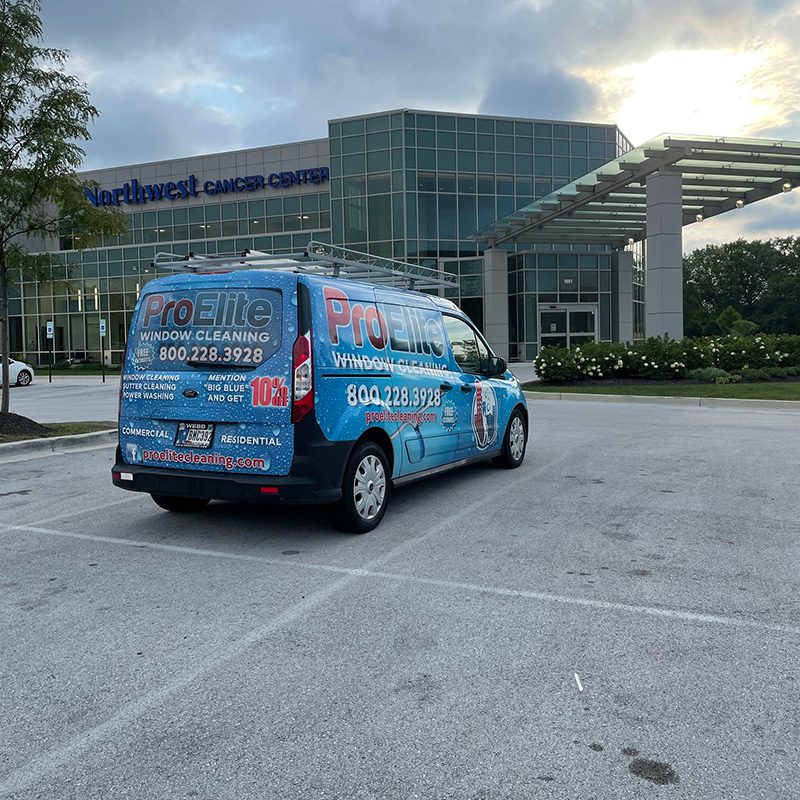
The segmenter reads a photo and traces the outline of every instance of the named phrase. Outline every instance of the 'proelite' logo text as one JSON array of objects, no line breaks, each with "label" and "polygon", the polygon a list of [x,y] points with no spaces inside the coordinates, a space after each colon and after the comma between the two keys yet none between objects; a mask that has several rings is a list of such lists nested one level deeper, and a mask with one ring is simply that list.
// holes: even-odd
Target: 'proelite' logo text
[{"label": "'proelite' logo text", "polygon": [[196,302],[188,298],[167,300],[163,294],[146,295],[142,328],[173,325],[181,327],[191,324],[193,326],[238,327],[263,328],[269,325],[273,311],[271,302],[264,298],[249,299],[245,292],[208,291],[196,293]]},{"label": "'proelite' logo text", "polygon": [[334,346],[339,343],[341,330],[347,331],[346,337],[356,347],[363,347],[366,339],[376,349],[383,349],[388,345],[390,349],[397,352],[423,354],[442,357],[445,351],[443,332],[440,324],[433,315],[429,316],[421,309],[405,306],[382,304],[380,309],[374,304],[351,301],[342,290],[326,286],[323,290],[327,318],[329,339]]}]

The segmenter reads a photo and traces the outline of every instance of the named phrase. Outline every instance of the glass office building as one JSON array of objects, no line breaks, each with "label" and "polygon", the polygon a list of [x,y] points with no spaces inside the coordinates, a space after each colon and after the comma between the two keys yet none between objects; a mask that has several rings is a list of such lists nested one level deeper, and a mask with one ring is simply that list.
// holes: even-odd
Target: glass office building
[{"label": "glass office building", "polygon": [[[11,352],[30,361],[121,361],[130,317],[142,286],[156,276],[150,263],[156,252],[215,254],[250,249],[279,253],[299,252],[312,239],[411,262],[437,266],[459,276],[458,289],[447,290],[481,328],[485,323],[483,248],[469,237],[479,229],[628,151],[630,144],[615,126],[405,110],[330,120],[327,138],[250,150],[112,168],[83,174],[99,186],[86,202],[119,206],[125,213],[129,231],[90,249],[80,249],[80,239],[68,230],[57,240],[40,243],[37,249],[50,254],[51,271],[37,280],[22,280],[11,291]],[[508,341],[511,360],[531,359],[542,345],[614,338],[612,254],[595,247],[538,245],[520,246],[508,257]],[[51,350],[46,335],[47,321],[53,321],[55,334]],[[105,318],[108,333],[101,343],[100,320]],[[633,296],[640,306],[641,286],[633,286]],[[634,271],[634,283],[641,281],[641,271]]]}]

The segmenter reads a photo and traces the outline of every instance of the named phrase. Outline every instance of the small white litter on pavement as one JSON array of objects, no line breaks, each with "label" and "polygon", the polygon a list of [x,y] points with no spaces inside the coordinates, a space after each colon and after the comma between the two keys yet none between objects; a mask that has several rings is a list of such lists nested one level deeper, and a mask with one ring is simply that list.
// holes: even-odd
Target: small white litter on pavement
[{"label": "small white litter on pavement", "polygon": [[579,692],[583,693],[583,688],[579,675],[576,673],[574,673],[575,682],[576,682]]}]

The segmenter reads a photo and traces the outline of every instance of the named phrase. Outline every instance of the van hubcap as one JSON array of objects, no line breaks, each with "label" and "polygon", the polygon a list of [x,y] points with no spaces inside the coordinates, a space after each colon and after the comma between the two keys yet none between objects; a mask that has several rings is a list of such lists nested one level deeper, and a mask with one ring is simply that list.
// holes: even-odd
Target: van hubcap
[{"label": "van hubcap", "polygon": [[20,373],[18,377],[18,383],[23,386],[27,386],[30,382],[30,374],[26,371]]},{"label": "van hubcap", "polygon": [[509,437],[509,446],[511,455],[514,461],[518,461],[522,456],[525,444],[525,438],[524,425],[519,417],[515,417],[512,421]]},{"label": "van hubcap", "polygon": [[386,477],[383,465],[375,455],[367,455],[359,464],[355,473],[353,487],[355,507],[360,517],[365,520],[374,519],[380,512],[384,503],[386,488]]}]

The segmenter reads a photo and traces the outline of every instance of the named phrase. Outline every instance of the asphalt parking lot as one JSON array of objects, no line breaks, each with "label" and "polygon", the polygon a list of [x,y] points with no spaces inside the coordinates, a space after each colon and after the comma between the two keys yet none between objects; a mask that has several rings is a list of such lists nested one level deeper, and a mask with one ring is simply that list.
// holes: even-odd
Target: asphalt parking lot
[{"label": "asphalt parking lot", "polygon": [[797,796],[800,753],[798,698],[800,626],[799,413],[546,400],[532,402],[532,441],[527,460],[516,472],[477,466],[399,490],[380,529],[361,537],[336,533],[315,508],[251,508],[218,504],[195,516],[162,513],[146,496],[127,494],[110,486],[111,449],[0,464],[0,677],[0,796],[16,798],[271,798],[461,798],[487,800],[511,798],[680,798],[772,800]]},{"label": "asphalt parking lot", "polygon": [[102,376],[56,376],[49,383],[46,370],[39,370],[33,383],[26,387],[10,387],[10,411],[33,419],[40,423],[86,421],[111,421],[117,418],[120,379],[119,374],[106,376],[106,382],[102,383]]}]

